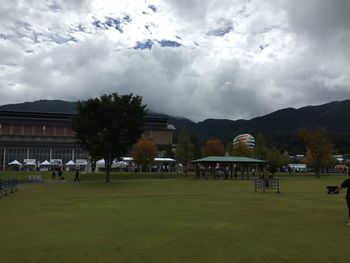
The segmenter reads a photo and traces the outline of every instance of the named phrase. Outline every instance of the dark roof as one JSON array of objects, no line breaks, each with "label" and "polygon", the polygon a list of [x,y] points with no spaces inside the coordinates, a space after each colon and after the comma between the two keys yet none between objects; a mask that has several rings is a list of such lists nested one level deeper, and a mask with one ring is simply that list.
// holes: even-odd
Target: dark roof
[{"label": "dark roof", "polygon": [[36,119],[40,118],[47,119],[68,119],[73,114],[65,113],[58,113],[38,112],[30,112],[16,111],[0,110],[0,117],[2,118],[21,119]]},{"label": "dark roof", "polygon": [[209,156],[207,157],[191,161],[191,163],[266,163],[266,161],[262,160],[245,157],[227,156]]},{"label": "dark roof", "polygon": [[[30,122],[42,122],[53,121],[68,122],[70,117],[76,114],[72,113],[47,112],[24,111],[0,110],[0,120],[4,122],[15,122],[13,121],[21,122],[25,121]],[[168,117],[158,117],[150,115],[145,116],[145,122],[144,129],[161,130],[175,130],[174,126],[168,123]]]}]

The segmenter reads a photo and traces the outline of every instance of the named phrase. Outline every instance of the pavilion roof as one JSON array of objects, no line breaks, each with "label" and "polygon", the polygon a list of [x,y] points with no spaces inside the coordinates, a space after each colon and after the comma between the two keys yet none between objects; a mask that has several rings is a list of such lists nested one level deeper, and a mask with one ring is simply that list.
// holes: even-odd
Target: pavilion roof
[{"label": "pavilion roof", "polygon": [[209,156],[207,157],[191,161],[191,163],[266,163],[266,161],[252,158],[247,157],[227,156]]}]

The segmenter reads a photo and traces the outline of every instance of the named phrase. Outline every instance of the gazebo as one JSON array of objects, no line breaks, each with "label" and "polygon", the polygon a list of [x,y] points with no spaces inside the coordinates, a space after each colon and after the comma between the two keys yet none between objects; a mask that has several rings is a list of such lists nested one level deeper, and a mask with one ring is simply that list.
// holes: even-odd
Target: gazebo
[{"label": "gazebo", "polygon": [[259,168],[263,167],[266,163],[266,161],[247,157],[227,156],[209,156],[207,157],[191,161],[191,163],[195,165],[196,169],[196,179],[200,178],[200,164],[207,171],[209,167],[212,175],[215,180],[217,177],[216,172],[216,168],[222,166],[224,167],[225,178],[228,179],[228,173],[230,173],[231,180],[234,172],[235,177],[237,177],[237,171],[238,165],[241,169],[243,179],[245,171],[248,179],[249,177],[249,167],[254,165]]}]

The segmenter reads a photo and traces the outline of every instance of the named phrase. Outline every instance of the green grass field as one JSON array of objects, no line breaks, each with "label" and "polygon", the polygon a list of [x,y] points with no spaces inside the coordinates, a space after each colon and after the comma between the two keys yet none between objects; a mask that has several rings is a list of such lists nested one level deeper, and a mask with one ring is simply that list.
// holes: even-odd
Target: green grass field
[{"label": "green grass field", "polygon": [[195,180],[190,178],[164,179],[121,179],[117,176],[112,177],[112,183],[105,185],[103,176],[82,176],[81,184],[73,184],[71,174],[67,174],[67,183],[20,184],[18,192],[0,198],[0,262],[209,262],[349,262],[348,249],[350,238],[345,199],[345,191],[339,195],[327,195],[325,187],[329,185],[339,185],[345,177],[338,176],[318,178],[312,177],[281,177],[281,195],[274,192],[254,192],[253,181]]}]

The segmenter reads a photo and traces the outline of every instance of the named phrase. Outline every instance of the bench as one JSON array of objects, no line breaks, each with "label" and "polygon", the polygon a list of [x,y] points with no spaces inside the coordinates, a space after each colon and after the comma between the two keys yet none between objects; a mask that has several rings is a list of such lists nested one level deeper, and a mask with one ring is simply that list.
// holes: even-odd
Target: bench
[{"label": "bench", "polygon": [[1,179],[0,180],[0,195],[7,195],[7,188],[5,186],[5,181]]},{"label": "bench", "polygon": [[1,180],[0,181],[0,195],[2,195],[7,196],[9,192],[12,193],[13,193],[18,190],[17,187],[17,179],[3,179]]},{"label": "bench", "polygon": [[276,189],[278,194],[279,192],[280,194],[280,187],[279,180],[277,179],[267,179],[269,180],[263,179],[256,179],[254,180],[255,184],[255,192],[257,192],[259,190],[265,191],[266,190],[271,190]]},{"label": "bench", "polygon": [[41,175],[30,175],[29,178],[29,182],[32,183],[38,183],[43,182],[42,177]]}]

